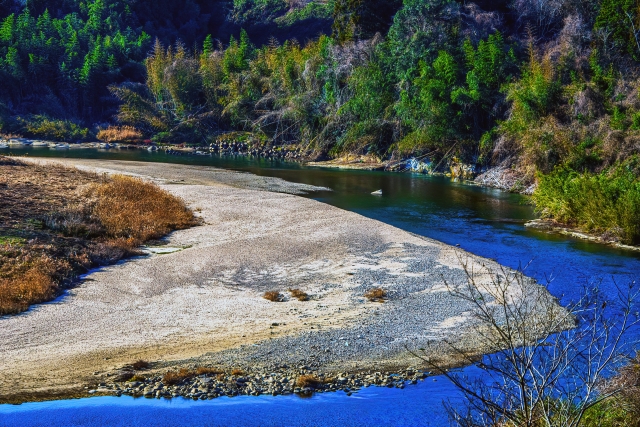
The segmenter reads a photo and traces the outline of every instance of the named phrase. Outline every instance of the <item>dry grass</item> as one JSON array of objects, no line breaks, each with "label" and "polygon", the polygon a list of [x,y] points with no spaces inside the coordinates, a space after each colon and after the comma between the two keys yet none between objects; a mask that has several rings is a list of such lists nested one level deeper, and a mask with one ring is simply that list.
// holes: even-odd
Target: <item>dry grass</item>
[{"label": "dry grass", "polygon": [[387,296],[387,291],[383,289],[379,288],[375,288],[368,291],[364,294],[364,297],[373,302],[383,302],[386,300]]},{"label": "dry grass", "polygon": [[290,289],[289,291],[292,297],[297,299],[300,301],[308,301],[309,299],[309,295],[303,291],[299,289]]},{"label": "dry grass", "polygon": [[238,368],[234,368],[231,372],[231,375],[236,376],[240,376],[245,375],[245,373],[242,369]]},{"label": "dry grass", "polygon": [[302,375],[297,378],[296,382],[296,386],[302,388],[317,388],[326,382],[322,380],[315,375],[309,374],[307,375]]},{"label": "dry grass", "polygon": [[282,294],[280,292],[276,291],[268,291],[264,293],[263,298],[268,300],[272,302],[282,302],[284,298]]},{"label": "dry grass", "polygon": [[111,264],[138,252],[136,246],[149,239],[157,238],[175,229],[185,228],[195,224],[195,218],[182,201],[152,184],[133,178],[117,176],[112,179],[71,168],[26,164],[15,159],[0,156],[0,315],[14,314],[27,310],[30,305],[48,301],[58,296],[61,290],[73,284],[76,277],[96,266]]},{"label": "dry grass", "polygon": [[135,128],[130,126],[123,126],[121,127],[111,126],[106,129],[98,131],[97,137],[99,140],[107,142],[137,142],[142,140],[143,136],[141,132]]},{"label": "dry grass", "polygon": [[205,375],[216,376],[224,373],[224,371],[218,368],[206,367],[198,367],[196,370],[196,374],[200,376],[201,375]]},{"label": "dry grass", "polygon": [[26,260],[24,265],[20,266],[25,268],[18,268],[6,277],[0,277],[0,314],[15,314],[26,310],[31,304],[48,301],[54,298],[58,293],[58,286],[55,276],[57,269],[55,261],[48,257],[43,256],[30,262]]},{"label": "dry grass", "polygon": [[151,364],[148,362],[143,360],[139,360],[130,365],[136,370],[144,370],[150,368]]},{"label": "dry grass", "polygon": [[606,394],[620,389],[613,401],[614,404],[623,408],[626,413],[633,416],[636,420],[640,420],[640,352],[638,352],[635,357],[629,360],[629,363],[620,368],[617,374],[606,383],[601,391]]},{"label": "dry grass", "polygon": [[192,378],[196,376],[196,372],[183,368],[178,371],[170,371],[164,374],[162,381],[166,385],[173,385],[178,384],[188,379]]},{"label": "dry grass", "polygon": [[108,235],[115,238],[131,239],[138,242],[159,238],[173,230],[186,228],[195,225],[193,213],[188,209],[183,201],[152,183],[136,178],[120,175],[116,175],[108,182],[95,186],[91,194],[97,199],[93,212],[105,229]]}]

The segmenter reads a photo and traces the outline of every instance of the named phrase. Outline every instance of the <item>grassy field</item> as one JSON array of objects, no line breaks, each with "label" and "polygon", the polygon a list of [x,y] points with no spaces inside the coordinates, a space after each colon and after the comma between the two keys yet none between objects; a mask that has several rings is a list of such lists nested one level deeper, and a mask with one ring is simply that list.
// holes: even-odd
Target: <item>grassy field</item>
[{"label": "grassy field", "polygon": [[197,224],[193,214],[182,201],[155,185],[138,179],[124,176],[107,177],[60,166],[39,166],[0,156],[0,315],[21,313],[32,305],[51,300],[76,281],[78,276],[95,267],[109,264],[138,253],[138,246],[147,241],[159,238],[173,230],[186,228]]}]

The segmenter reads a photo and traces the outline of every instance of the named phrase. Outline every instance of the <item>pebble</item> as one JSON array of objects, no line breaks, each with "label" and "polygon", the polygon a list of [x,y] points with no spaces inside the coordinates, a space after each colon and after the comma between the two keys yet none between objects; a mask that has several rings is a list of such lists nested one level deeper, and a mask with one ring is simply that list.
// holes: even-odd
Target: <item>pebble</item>
[{"label": "pebble", "polygon": [[[230,397],[244,395],[250,396],[269,395],[275,396],[295,394],[308,395],[316,393],[344,391],[349,397],[363,387],[376,386],[403,389],[408,384],[414,385],[427,376],[425,372],[415,369],[410,369],[400,373],[376,371],[352,373],[342,372],[335,375],[320,372],[312,367],[302,365],[297,368],[261,369],[239,376],[223,374],[214,377],[206,375],[195,376],[173,385],[163,384],[161,376],[154,376],[141,381],[100,383],[101,392],[109,392],[117,396],[125,395],[137,397],[156,398],[171,398],[182,397],[197,400],[206,400],[226,396]],[[319,381],[315,384],[307,384],[303,387],[296,383],[301,375],[314,375]],[[90,390],[89,394],[94,394],[97,390]]]}]

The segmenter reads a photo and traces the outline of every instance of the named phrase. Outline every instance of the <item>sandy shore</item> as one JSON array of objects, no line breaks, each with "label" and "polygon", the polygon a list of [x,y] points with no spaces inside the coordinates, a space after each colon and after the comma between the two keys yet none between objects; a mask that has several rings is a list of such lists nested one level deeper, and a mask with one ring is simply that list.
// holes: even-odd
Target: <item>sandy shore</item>
[{"label": "sandy shore", "polygon": [[[38,306],[19,316],[0,318],[0,401],[30,400],[41,397],[83,395],[85,384],[96,383],[125,365],[141,358],[154,362],[159,366],[176,366],[182,363],[234,366],[277,364],[306,364],[329,370],[353,370],[417,364],[405,349],[422,347],[428,341],[447,337],[474,354],[487,349],[474,337],[469,307],[450,296],[443,285],[443,277],[450,281],[465,280],[455,248],[350,212],[294,195],[318,189],[310,186],[205,167],[113,161],[31,159],[43,162],[56,162],[105,173],[131,173],[154,180],[183,199],[203,218],[204,225],[173,233],[167,240],[168,254],[151,254],[88,274],[84,282],[54,302]],[[310,301],[269,302],[261,297],[266,290],[286,291],[291,288],[300,288],[312,296]],[[379,286],[389,291],[389,301],[384,304],[369,302],[362,296],[366,290]],[[494,262],[464,253],[473,263],[499,268]],[[440,356],[447,354],[444,345],[436,348]]]}]

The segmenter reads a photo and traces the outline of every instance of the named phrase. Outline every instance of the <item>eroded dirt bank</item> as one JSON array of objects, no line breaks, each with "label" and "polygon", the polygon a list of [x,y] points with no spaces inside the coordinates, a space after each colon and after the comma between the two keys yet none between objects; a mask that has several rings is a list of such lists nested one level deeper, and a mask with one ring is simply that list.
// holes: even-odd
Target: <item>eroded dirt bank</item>
[{"label": "eroded dirt bank", "polygon": [[[407,348],[420,348],[428,341],[450,339],[470,352],[481,353],[486,349],[473,332],[469,307],[450,295],[443,284],[443,277],[452,282],[465,280],[455,248],[337,208],[294,195],[275,192],[301,193],[315,188],[269,178],[202,167],[131,162],[63,159],[64,164],[107,173],[130,173],[153,179],[172,193],[181,197],[203,218],[204,225],[173,233],[167,240],[164,254],[151,254],[88,274],[85,281],[62,298],[17,316],[0,318],[0,401],[28,400],[48,396],[83,395],[85,384],[96,384],[138,358],[150,361],[157,367],[191,365],[221,366],[310,365],[320,369],[351,371],[383,367],[415,365],[417,361],[407,353]],[[300,288],[312,297],[309,301],[288,300],[275,303],[261,297],[268,290],[286,291],[292,288]],[[383,304],[367,301],[362,294],[377,286],[388,290],[389,300]],[[499,268],[494,262],[464,253],[473,263]],[[433,351],[446,357],[446,346],[434,346]],[[57,162],[61,160],[31,160]]]}]

